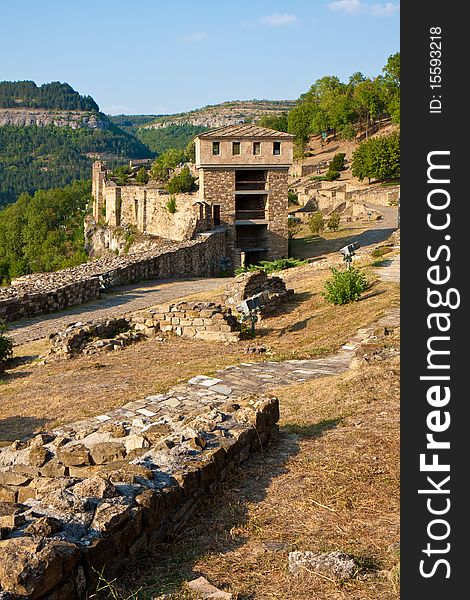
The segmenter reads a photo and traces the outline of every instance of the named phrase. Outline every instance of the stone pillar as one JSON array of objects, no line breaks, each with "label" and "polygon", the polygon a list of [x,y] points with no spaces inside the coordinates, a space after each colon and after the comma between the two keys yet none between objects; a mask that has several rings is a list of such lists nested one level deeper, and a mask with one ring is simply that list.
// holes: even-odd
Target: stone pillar
[{"label": "stone pillar", "polygon": [[104,195],[104,191],[106,176],[106,170],[103,161],[94,161],[92,169],[92,186],[93,208],[93,216],[96,222],[98,221],[103,207],[105,203]]}]

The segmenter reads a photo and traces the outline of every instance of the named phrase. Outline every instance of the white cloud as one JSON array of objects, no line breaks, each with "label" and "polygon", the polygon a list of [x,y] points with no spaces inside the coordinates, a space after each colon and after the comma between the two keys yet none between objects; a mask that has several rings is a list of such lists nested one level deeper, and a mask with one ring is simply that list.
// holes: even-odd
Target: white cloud
[{"label": "white cloud", "polygon": [[194,32],[182,38],[186,41],[192,42],[196,42],[204,40],[208,38],[208,36],[207,32]]},{"label": "white cloud", "polygon": [[359,0],[335,0],[327,4],[328,9],[335,12],[343,12],[350,15],[361,14],[370,14],[374,16],[391,16],[399,11],[399,5],[392,2],[388,2],[381,4],[367,4]]},{"label": "white cloud", "polygon": [[281,13],[273,13],[275,14],[265,16],[260,18],[260,22],[265,25],[273,27],[282,26],[291,23],[298,21],[296,15],[291,14],[287,13],[279,14]]}]

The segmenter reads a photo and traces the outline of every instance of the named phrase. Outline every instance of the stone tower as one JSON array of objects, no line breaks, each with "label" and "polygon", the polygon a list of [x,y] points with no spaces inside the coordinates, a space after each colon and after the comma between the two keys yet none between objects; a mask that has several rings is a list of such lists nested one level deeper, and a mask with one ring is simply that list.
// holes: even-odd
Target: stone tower
[{"label": "stone tower", "polygon": [[104,192],[106,177],[106,170],[103,161],[94,161],[92,169],[92,185],[93,207],[93,216],[96,222],[98,220],[103,207],[105,206],[105,201]]},{"label": "stone tower", "polygon": [[288,171],[293,159],[293,135],[253,125],[246,124],[227,126],[196,136],[196,167],[199,173],[199,192],[202,199],[212,204],[215,224],[225,225],[227,229],[227,253],[234,267],[257,263],[261,260],[273,260],[288,256]]}]

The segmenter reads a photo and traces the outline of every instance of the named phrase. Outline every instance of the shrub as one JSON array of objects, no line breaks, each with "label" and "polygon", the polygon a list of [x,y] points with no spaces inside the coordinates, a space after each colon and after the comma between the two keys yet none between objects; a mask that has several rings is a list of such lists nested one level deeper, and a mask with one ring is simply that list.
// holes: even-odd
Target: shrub
[{"label": "shrub", "polygon": [[344,169],[345,157],[345,153],[336,153],[331,161],[329,165],[329,171],[340,171]]},{"label": "shrub", "polygon": [[296,235],[298,235],[300,231],[301,225],[295,218],[289,218],[288,221],[288,239],[294,239]]},{"label": "shrub", "polygon": [[137,173],[136,178],[136,182],[140,184],[147,184],[149,179],[149,176],[146,169],[142,166]]},{"label": "shrub", "polygon": [[294,192],[292,190],[288,190],[288,203],[292,205],[298,205],[299,203],[298,199],[298,195]]},{"label": "shrub", "polygon": [[170,214],[174,214],[176,212],[177,208],[176,200],[174,196],[170,196],[170,197],[166,204],[166,209]]},{"label": "shrub", "polygon": [[7,327],[4,321],[0,320],[0,372],[3,372],[5,365],[6,361],[12,357],[13,353],[13,341],[1,334],[6,331]]},{"label": "shrub", "polygon": [[332,279],[326,281],[324,285],[326,291],[321,293],[327,302],[336,305],[343,305],[359,299],[362,293],[367,288],[367,282],[366,278],[362,272],[352,267],[346,270],[340,271],[334,268],[331,269],[333,275]]},{"label": "shrub", "polygon": [[332,181],[338,179],[340,176],[340,172],[338,171],[333,171],[329,170],[326,174],[325,176],[325,180],[328,181]]},{"label": "shrub", "polygon": [[324,218],[320,210],[312,213],[310,217],[308,223],[311,233],[316,234],[321,233],[324,229]]},{"label": "shrub", "polygon": [[195,178],[191,174],[189,169],[186,165],[179,174],[173,176],[169,181],[167,187],[168,190],[171,194],[188,192],[192,190],[194,185]]},{"label": "shrub", "polygon": [[326,225],[329,229],[333,231],[337,231],[339,227],[340,223],[340,217],[339,213],[333,211],[327,221]]},{"label": "shrub", "polygon": [[286,269],[303,265],[309,262],[306,260],[301,260],[293,258],[284,258],[273,261],[260,261],[260,263],[255,265],[250,265],[247,267],[240,267],[235,270],[235,274],[238,275],[242,273],[256,271],[264,271],[269,274],[273,272]]}]

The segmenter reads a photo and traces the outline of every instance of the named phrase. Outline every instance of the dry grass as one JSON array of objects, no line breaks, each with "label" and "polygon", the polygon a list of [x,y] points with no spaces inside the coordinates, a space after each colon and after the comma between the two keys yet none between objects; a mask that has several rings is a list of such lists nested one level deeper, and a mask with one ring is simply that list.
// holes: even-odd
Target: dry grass
[{"label": "dry grass", "polygon": [[[184,600],[184,582],[202,574],[215,585],[234,594],[236,600],[390,600],[398,598],[399,482],[399,366],[397,357],[373,363],[358,370],[277,390],[282,413],[279,439],[265,450],[264,456],[256,455],[246,462],[237,479],[224,486],[206,502],[180,535],[169,544],[153,549],[152,554],[118,582],[124,598],[137,589],[133,598],[152,598],[172,591],[171,599]],[[336,582],[310,574],[296,578],[287,571],[288,552],[294,550],[310,550],[316,552],[339,550],[354,556],[357,566],[356,576],[348,582]]]},{"label": "dry grass", "polygon": [[[44,342],[32,342],[16,349],[16,354],[23,354],[23,363],[4,375],[0,387],[1,407],[0,440],[11,440],[39,429],[79,419],[115,408],[130,400],[163,391],[176,384],[200,373],[209,374],[219,368],[246,360],[245,351],[248,341],[235,344],[214,343],[170,337],[164,342],[148,340],[118,351],[41,365],[32,362],[45,348]],[[387,308],[399,303],[398,285],[379,282],[369,273],[373,285],[361,301],[341,308],[326,304],[321,294],[324,281],[330,274],[328,269],[317,270],[316,264],[286,271],[287,283],[296,289],[296,297],[283,314],[259,322],[257,342],[268,347],[267,360],[318,356],[335,351],[361,328],[382,316]]]}]

